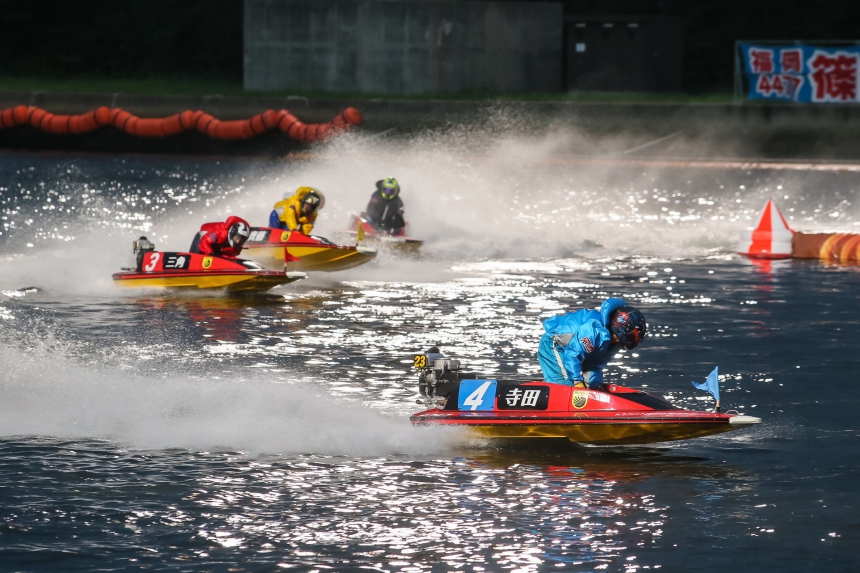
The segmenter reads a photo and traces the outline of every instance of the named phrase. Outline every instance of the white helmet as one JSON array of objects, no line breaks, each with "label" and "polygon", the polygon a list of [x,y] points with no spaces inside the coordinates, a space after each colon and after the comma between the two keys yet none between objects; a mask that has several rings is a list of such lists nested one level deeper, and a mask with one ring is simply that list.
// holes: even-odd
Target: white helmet
[{"label": "white helmet", "polygon": [[[231,246],[234,247],[241,246],[250,235],[250,229],[244,222],[237,222],[230,227],[228,234],[228,239]],[[241,236],[241,241],[236,239]]]}]

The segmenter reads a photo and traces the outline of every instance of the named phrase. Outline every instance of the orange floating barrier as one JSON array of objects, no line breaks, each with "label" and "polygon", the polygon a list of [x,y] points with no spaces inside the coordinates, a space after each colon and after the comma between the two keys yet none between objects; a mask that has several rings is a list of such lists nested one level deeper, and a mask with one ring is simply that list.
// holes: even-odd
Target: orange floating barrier
[{"label": "orange floating barrier", "polygon": [[796,258],[819,259],[834,263],[851,264],[860,262],[860,234],[852,233],[798,233],[794,236],[792,257]]},{"label": "orange floating barrier", "polygon": [[753,259],[773,259],[784,258],[817,259],[833,263],[846,264],[860,263],[860,233],[804,233],[791,230],[773,200],[768,200],[755,228],[747,234],[738,249],[739,253]]},{"label": "orange floating barrier", "polygon": [[163,138],[194,130],[214,139],[225,140],[248,139],[278,129],[292,139],[303,142],[316,142],[325,140],[350,127],[362,123],[361,115],[355,108],[349,107],[327,124],[305,124],[286,109],[276,111],[270,109],[245,120],[222,121],[205,112],[188,110],[163,118],[141,118],[119,108],[100,107],[87,113],[76,115],[56,115],[37,107],[20,105],[0,111],[0,129],[7,129],[27,125],[45,132],[60,135],[89,133],[105,126],[112,126],[131,135],[144,138]]}]

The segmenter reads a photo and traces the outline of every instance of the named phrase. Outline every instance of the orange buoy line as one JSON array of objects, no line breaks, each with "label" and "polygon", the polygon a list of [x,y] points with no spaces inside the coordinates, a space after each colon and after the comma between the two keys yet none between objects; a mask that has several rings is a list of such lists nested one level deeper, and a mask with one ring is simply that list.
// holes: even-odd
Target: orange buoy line
[{"label": "orange buoy line", "polygon": [[852,233],[796,233],[792,254],[793,258],[817,258],[828,262],[844,264],[860,263],[860,234]]},{"label": "orange buoy line", "polygon": [[754,228],[744,233],[741,243],[738,248],[739,253],[753,259],[783,259],[788,258],[811,259],[819,259],[833,263],[847,264],[860,262],[860,233],[809,233],[797,232],[791,229],[776,205],[772,200],[768,200]]},{"label": "orange buoy line", "polygon": [[119,108],[100,107],[87,113],[75,115],[56,115],[37,107],[20,105],[0,111],[0,129],[4,129],[27,125],[48,133],[63,135],[88,133],[105,126],[112,126],[134,136],[148,138],[163,138],[189,131],[197,131],[213,139],[226,140],[248,139],[276,129],[280,130],[292,139],[302,142],[316,142],[328,139],[340,131],[361,123],[361,115],[355,108],[349,107],[327,124],[305,124],[287,110],[268,110],[245,120],[222,121],[203,111],[186,111],[163,118],[141,118]]}]

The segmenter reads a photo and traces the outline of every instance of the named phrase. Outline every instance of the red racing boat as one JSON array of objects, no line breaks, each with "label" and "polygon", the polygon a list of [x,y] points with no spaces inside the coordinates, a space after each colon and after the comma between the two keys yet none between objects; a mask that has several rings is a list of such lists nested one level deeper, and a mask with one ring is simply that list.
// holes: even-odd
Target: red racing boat
[{"label": "red racing boat", "polygon": [[349,229],[341,233],[351,237],[355,237],[358,243],[362,243],[371,244],[378,247],[396,249],[402,251],[415,251],[422,245],[424,241],[407,235],[408,225],[396,234],[385,233],[374,228],[368,220],[362,216],[353,214],[350,220]]},{"label": "red racing boat", "polygon": [[240,259],[230,259],[185,252],[161,252],[153,250],[139,250],[135,241],[135,249],[138,259],[138,267],[126,269],[112,275],[115,284],[124,287],[143,288],[194,289],[222,289],[230,292],[251,291],[265,291],[279,285],[293,282],[306,277],[305,273],[290,273],[265,269],[256,263]]},{"label": "red racing boat", "polygon": [[416,368],[420,371],[419,388],[427,403],[436,407],[410,416],[414,425],[462,426],[485,438],[567,438],[570,442],[601,445],[644,444],[693,438],[735,430],[760,423],[759,418],[732,413],[705,412],[680,409],[660,398],[642,391],[613,384],[605,385],[600,391],[541,381],[528,381],[477,379],[474,375],[461,372],[459,362],[434,353],[414,357]]}]

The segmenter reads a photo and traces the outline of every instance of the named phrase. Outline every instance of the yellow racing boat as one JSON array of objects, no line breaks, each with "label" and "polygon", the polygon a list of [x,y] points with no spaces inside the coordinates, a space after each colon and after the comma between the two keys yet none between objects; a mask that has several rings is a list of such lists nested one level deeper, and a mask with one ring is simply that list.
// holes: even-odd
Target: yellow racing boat
[{"label": "yellow racing boat", "polygon": [[328,272],[344,270],[361,265],[373,259],[377,253],[375,249],[363,247],[339,245],[320,237],[306,235],[300,232],[264,227],[254,227],[244,246],[243,255],[269,268],[284,268],[297,271],[319,271]]}]

